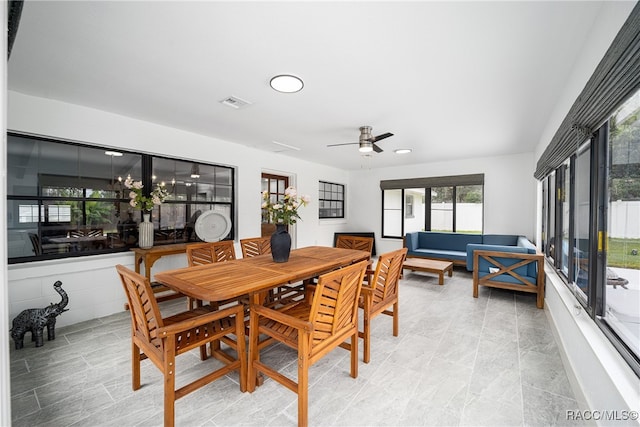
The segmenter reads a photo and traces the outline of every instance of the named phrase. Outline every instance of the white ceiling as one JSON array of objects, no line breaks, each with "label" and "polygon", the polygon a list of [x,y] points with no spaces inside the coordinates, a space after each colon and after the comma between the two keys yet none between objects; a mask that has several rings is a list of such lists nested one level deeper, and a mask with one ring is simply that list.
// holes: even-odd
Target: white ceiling
[{"label": "white ceiling", "polygon": [[[9,64],[8,89],[26,94],[65,101],[170,126],[269,151],[273,151],[342,168],[379,167],[533,151],[602,5],[598,1],[536,2],[166,2],[26,1]],[[392,131],[395,135],[378,143],[384,152],[363,160],[356,145],[327,148],[327,144],[357,142],[361,125],[372,126],[374,135]],[[304,90],[294,94],[277,93],[268,86],[271,76],[289,72],[304,79]],[[252,103],[243,109],[233,109],[218,102],[232,95]],[[395,148],[413,148],[411,155],[393,154]],[[299,147],[299,151],[287,149],[271,141]]]}]

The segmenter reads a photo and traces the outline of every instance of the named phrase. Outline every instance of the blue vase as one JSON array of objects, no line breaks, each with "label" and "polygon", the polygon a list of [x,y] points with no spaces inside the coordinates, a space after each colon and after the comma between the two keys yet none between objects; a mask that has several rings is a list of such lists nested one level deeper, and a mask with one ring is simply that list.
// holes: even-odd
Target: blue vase
[{"label": "blue vase", "polygon": [[286,224],[276,224],[276,231],[272,234],[271,239],[271,250],[273,261],[279,263],[287,262],[289,258],[291,247],[291,238],[286,228]]}]

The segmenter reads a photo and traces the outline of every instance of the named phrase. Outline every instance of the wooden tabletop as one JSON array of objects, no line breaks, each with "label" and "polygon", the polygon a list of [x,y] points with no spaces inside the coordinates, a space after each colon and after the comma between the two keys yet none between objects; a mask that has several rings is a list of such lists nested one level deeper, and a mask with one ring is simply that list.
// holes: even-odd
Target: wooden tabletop
[{"label": "wooden tabletop", "polygon": [[171,270],[155,274],[155,280],[170,288],[194,298],[209,301],[221,301],[273,288],[279,285],[311,278],[353,263],[369,259],[370,253],[363,251],[330,247],[314,246],[292,250],[288,263],[274,263],[270,254],[194,267]]}]

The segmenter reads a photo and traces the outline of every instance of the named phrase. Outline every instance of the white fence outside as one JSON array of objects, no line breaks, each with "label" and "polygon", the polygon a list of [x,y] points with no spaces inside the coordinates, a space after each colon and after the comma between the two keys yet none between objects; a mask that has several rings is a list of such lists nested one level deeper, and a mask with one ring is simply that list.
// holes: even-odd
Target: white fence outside
[{"label": "white fence outside", "polygon": [[610,203],[609,210],[609,220],[608,235],[612,238],[640,238],[640,201],[615,201]]}]

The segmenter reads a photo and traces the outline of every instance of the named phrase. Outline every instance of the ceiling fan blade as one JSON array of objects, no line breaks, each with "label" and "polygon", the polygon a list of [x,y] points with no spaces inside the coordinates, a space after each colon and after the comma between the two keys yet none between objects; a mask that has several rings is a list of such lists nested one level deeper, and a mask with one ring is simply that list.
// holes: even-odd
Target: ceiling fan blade
[{"label": "ceiling fan blade", "polygon": [[374,150],[376,153],[380,153],[384,151],[379,147],[379,146],[374,143],[372,143],[373,152]]},{"label": "ceiling fan blade", "polygon": [[360,143],[358,142],[351,142],[353,143],[348,143],[332,144],[327,145],[327,147],[339,146],[350,145],[355,145]]},{"label": "ceiling fan blade", "polygon": [[371,141],[372,142],[376,142],[389,137],[393,136],[393,134],[391,133],[386,133],[379,135],[372,138]]}]

